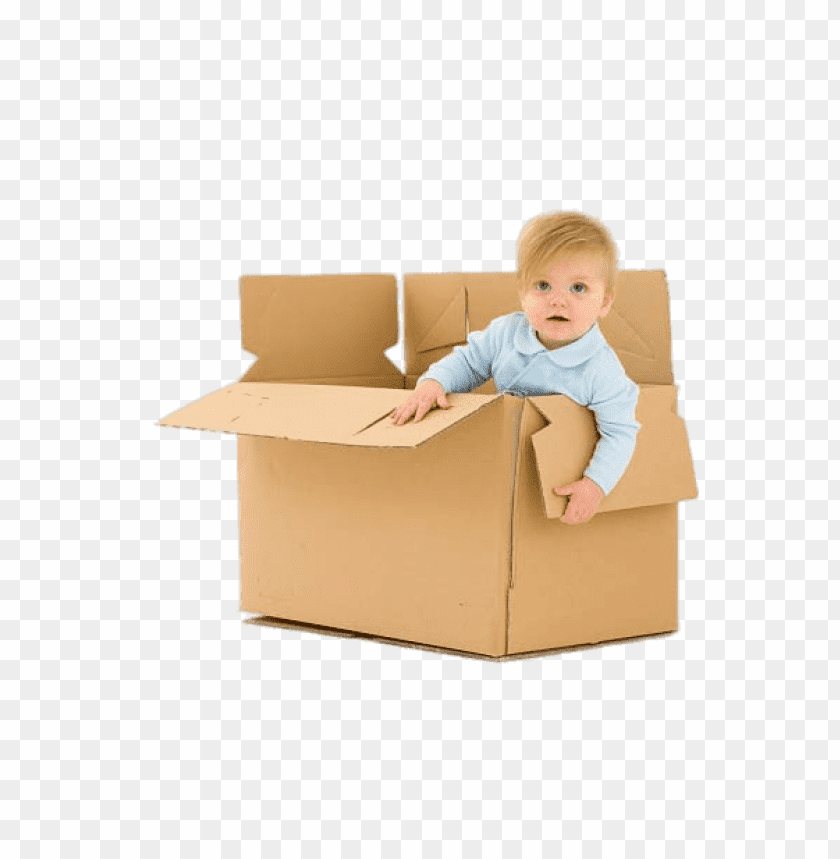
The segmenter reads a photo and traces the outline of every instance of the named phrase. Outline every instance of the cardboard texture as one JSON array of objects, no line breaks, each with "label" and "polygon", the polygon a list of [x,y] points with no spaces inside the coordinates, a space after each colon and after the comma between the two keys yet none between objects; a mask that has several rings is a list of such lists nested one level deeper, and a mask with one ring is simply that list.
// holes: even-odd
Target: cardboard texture
[{"label": "cardboard texture", "polygon": [[383,354],[398,340],[397,285],[392,275],[243,276],[240,281],[243,347],[258,358],[240,381],[201,398],[160,420],[159,425],[237,434],[240,517],[241,609],[315,628],[329,628],[488,657],[503,657],[667,632],[677,629],[678,502],[698,495],[685,425],[677,413],[677,389],[673,384],[667,286],[664,271],[620,271],[612,310],[598,325],[641,391],[636,416],[641,425],[634,456],[625,474],[589,522],[573,526],[560,521],[568,499],[553,494],[552,488],[580,478],[598,439],[593,413],[561,395],[522,398],[497,392],[491,380],[473,393],[447,395],[452,406],[396,428],[389,417],[426,369],[496,317],[519,309],[514,273],[407,274],[404,279],[405,376]]}]

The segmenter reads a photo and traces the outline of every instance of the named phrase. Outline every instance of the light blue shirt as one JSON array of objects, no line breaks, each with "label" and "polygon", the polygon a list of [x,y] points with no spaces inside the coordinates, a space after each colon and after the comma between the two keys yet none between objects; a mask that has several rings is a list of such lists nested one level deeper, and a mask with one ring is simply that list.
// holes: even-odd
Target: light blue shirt
[{"label": "light blue shirt", "polygon": [[562,394],[593,411],[600,437],[584,475],[593,480],[608,495],[625,472],[634,451],[639,424],[634,417],[640,388],[626,374],[620,361],[603,336],[596,321],[586,334],[567,346],[549,350],[539,341],[524,312],[519,311],[494,319],[485,329],[469,334],[465,345],[458,346],[448,355],[431,365],[417,384],[429,379],[439,382],[446,392],[470,392],[492,377],[498,392],[524,396]]}]

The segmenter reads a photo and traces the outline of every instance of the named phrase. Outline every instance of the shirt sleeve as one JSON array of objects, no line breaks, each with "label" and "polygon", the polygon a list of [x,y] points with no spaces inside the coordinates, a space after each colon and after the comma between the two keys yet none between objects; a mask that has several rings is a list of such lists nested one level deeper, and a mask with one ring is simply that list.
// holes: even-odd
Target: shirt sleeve
[{"label": "shirt sleeve", "polygon": [[426,372],[418,379],[417,386],[430,378],[441,384],[445,392],[465,393],[475,389],[492,377],[492,364],[499,352],[501,340],[504,317],[497,317],[486,328],[469,334],[465,345],[459,345],[450,353],[430,366]]},{"label": "shirt sleeve", "polygon": [[588,406],[594,413],[600,437],[584,475],[593,480],[607,496],[613,489],[626,470],[635,449],[637,433],[641,426],[634,416],[640,388],[625,373],[617,358],[613,356],[609,366],[596,377],[592,401]]}]

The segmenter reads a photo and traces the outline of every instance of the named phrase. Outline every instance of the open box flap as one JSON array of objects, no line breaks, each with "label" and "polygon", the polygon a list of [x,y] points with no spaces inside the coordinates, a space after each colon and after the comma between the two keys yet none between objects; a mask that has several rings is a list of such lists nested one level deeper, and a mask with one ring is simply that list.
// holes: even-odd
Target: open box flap
[{"label": "open box flap", "polygon": [[464,274],[467,296],[468,331],[473,332],[483,330],[496,318],[522,309],[518,296],[516,275],[512,272],[481,272]]},{"label": "open box flap", "polygon": [[515,275],[507,272],[481,272],[477,273],[417,273],[404,275],[406,303],[406,355],[408,375],[419,375],[434,361],[439,359],[454,347],[466,343],[468,332],[484,329],[495,317],[519,309],[516,298]]},{"label": "open box flap", "polygon": [[413,366],[419,359],[425,367],[429,360],[423,354],[447,348],[466,342],[466,294],[463,282],[463,274],[437,274],[431,278],[421,274],[404,276],[406,325],[405,332],[405,343],[407,366]]},{"label": "open box flap", "polygon": [[672,366],[672,345],[668,288],[664,270],[619,270],[617,274],[615,299],[608,314],[597,322],[605,338],[618,356],[628,376],[638,384],[673,385],[674,381]]},{"label": "open box flap", "polygon": [[397,428],[389,421],[392,410],[407,399],[408,393],[401,389],[296,384],[240,382],[209,394],[160,420],[159,425],[304,441],[370,447],[414,448],[445,431],[495,400],[498,396],[471,394],[449,394],[450,409],[433,409],[418,423],[411,421]]},{"label": "open box flap", "polygon": [[[635,417],[642,426],[637,435],[636,447],[628,468],[611,493],[604,498],[599,508],[599,513],[623,509],[669,503],[697,497],[697,488],[684,421],[676,413],[677,387],[669,385],[641,385]],[[552,489],[580,480],[593,453],[599,436],[593,412],[562,395],[529,398],[529,402],[549,421],[549,425],[533,434],[532,439],[547,518],[560,518],[565,511],[569,497],[556,495]]]},{"label": "open box flap", "polygon": [[416,346],[417,352],[425,352],[447,346],[454,346],[464,341],[465,321],[465,294],[463,286],[454,290],[451,299],[432,322],[427,331],[420,337]]},{"label": "open box flap", "polygon": [[256,382],[373,376],[398,377],[401,373],[384,354],[399,338],[396,278],[389,274],[329,274],[325,275],[247,275],[240,278],[240,290],[243,348],[259,357],[240,381]]}]

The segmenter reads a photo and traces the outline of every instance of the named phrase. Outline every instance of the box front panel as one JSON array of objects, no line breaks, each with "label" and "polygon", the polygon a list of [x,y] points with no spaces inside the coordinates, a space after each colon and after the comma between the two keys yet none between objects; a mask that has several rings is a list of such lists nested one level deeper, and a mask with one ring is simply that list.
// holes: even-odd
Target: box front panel
[{"label": "box front panel", "polygon": [[501,655],[504,648],[505,599],[509,565],[510,459],[501,399],[417,449],[373,449],[239,437],[242,609],[300,621],[480,653]]},{"label": "box front panel", "polygon": [[677,626],[677,504],[668,504],[598,514],[586,524],[570,525],[545,516],[534,452],[528,436],[546,423],[531,405],[526,405],[523,416],[514,518],[513,563],[508,651],[514,653],[597,642],[675,630]]}]

